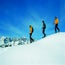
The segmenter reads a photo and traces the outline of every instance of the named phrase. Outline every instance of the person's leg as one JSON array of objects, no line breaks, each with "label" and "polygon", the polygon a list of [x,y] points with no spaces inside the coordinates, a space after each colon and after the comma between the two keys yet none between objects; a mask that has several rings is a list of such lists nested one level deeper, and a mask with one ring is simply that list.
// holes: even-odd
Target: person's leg
[{"label": "person's leg", "polygon": [[60,28],[59,30],[58,25],[57,23],[57,28],[58,32],[60,32]]},{"label": "person's leg", "polygon": [[30,34],[30,40],[31,38],[31,32]]},{"label": "person's leg", "polygon": [[32,37],[32,35],[31,33],[31,37],[32,43],[34,40]]},{"label": "person's leg", "polygon": [[30,42],[31,44],[34,40],[32,37],[32,33],[30,33]]},{"label": "person's leg", "polygon": [[43,38],[46,37],[45,31],[45,27],[43,30],[43,34],[44,34]]},{"label": "person's leg", "polygon": [[32,34],[30,32],[30,44],[31,42],[31,36]]},{"label": "person's leg", "polygon": [[46,34],[44,32],[44,37],[46,37]]},{"label": "person's leg", "polygon": [[55,24],[55,33],[57,33],[56,27],[57,29],[57,24]]},{"label": "person's leg", "polygon": [[[44,28],[42,31],[42,32],[44,36]],[[45,36],[41,37],[44,38],[44,37]]]},{"label": "person's leg", "polygon": [[46,37],[45,31],[45,27],[44,30],[44,37]]}]

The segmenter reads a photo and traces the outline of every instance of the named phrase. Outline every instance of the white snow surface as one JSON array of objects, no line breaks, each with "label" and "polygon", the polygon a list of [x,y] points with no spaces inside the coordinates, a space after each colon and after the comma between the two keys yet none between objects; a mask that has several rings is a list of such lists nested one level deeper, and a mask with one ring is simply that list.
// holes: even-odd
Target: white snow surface
[{"label": "white snow surface", "polygon": [[0,48],[0,65],[65,65],[65,33],[64,32],[60,32],[60,33],[53,34],[48,36],[44,38],[39,40],[39,41],[34,42],[30,44],[23,45],[10,47],[4,48]]}]

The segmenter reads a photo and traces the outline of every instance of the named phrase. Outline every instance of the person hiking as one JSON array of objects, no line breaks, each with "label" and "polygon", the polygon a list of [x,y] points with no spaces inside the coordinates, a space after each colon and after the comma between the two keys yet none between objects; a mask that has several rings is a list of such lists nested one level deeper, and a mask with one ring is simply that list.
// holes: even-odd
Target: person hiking
[{"label": "person hiking", "polygon": [[57,17],[56,16],[54,21],[55,27],[55,33],[57,33],[57,29],[59,33],[60,32],[60,28],[59,30],[58,25],[59,21]]},{"label": "person hiking", "polygon": [[46,25],[43,19],[42,21],[42,32],[44,35],[42,38],[46,37],[45,28],[46,30]]},{"label": "person hiking", "polygon": [[34,30],[32,26],[30,25],[29,27],[30,31],[29,35],[30,33],[30,43],[31,43],[35,40],[32,38],[32,34]]}]

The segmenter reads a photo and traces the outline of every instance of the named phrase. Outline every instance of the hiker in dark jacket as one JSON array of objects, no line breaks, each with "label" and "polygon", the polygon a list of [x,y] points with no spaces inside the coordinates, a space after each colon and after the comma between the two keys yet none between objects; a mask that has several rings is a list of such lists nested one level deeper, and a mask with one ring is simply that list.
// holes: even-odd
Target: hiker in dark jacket
[{"label": "hiker in dark jacket", "polygon": [[42,32],[44,35],[42,38],[46,37],[45,28],[46,30],[46,25],[43,19],[42,24]]},{"label": "hiker in dark jacket", "polygon": [[29,35],[30,33],[30,43],[31,43],[35,40],[32,38],[32,34],[34,30],[32,26],[30,25],[29,27],[30,31]]}]

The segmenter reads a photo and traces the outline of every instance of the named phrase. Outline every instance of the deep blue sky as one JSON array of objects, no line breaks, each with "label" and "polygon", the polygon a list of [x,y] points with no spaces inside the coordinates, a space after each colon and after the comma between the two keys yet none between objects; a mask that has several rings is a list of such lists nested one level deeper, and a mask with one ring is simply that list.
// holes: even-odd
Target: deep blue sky
[{"label": "deep blue sky", "polygon": [[0,36],[4,36],[15,37],[20,37],[24,36],[28,38],[29,38],[29,25],[32,25],[34,28],[33,38],[38,39],[40,39],[41,38],[43,34],[42,33],[42,20],[44,20],[47,26],[46,30],[46,34],[49,35],[54,33],[54,26],[53,21],[54,23],[54,18],[56,15],[59,19],[59,27],[62,32],[65,32],[65,4],[64,0],[0,0]]}]

